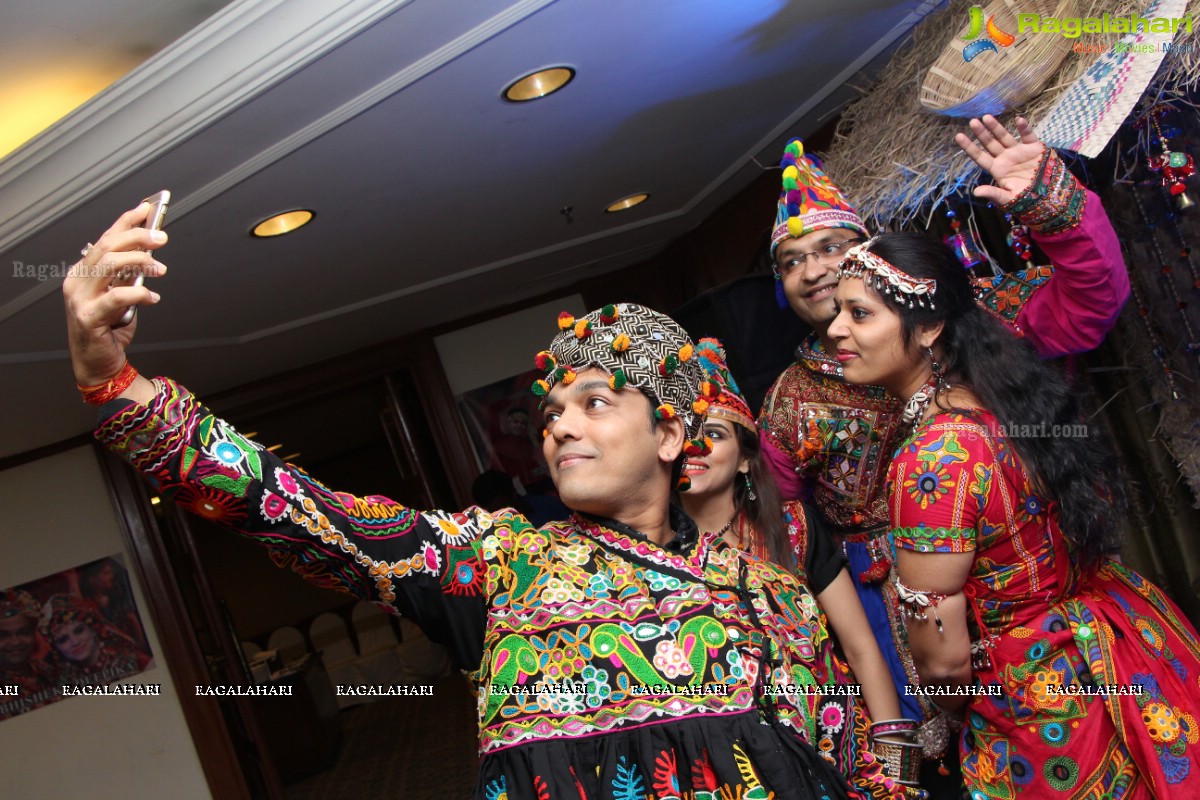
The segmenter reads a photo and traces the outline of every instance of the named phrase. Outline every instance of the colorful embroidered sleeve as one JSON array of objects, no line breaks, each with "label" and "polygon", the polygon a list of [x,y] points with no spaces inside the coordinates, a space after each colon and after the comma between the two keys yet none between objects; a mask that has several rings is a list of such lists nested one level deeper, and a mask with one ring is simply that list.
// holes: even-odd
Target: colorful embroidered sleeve
[{"label": "colorful embroidered sleeve", "polygon": [[783,500],[806,499],[811,495],[810,477],[819,473],[825,455],[806,429],[804,439],[800,435],[800,422],[796,417],[796,409],[779,396],[790,374],[799,367],[791,365],[768,390],[757,421],[760,432],[760,440],[763,456],[779,488]]},{"label": "colorful embroidered sleeve", "polygon": [[[1054,266],[1053,277],[1034,291],[1019,313],[1016,323],[1043,358],[1090,351],[1099,345],[1115,324],[1120,311],[1130,295],[1129,278],[1116,234],[1098,197],[1085,189],[1071,176],[1078,195],[1077,224],[1065,226],[1054,232],[1031,231],[1033,238]],[[1053,214],[1049,211],[1038,211],[1045,202],[1029,212],[1035,214]]]},{"label": "colorful embroidered sleeve", "polygon": [[793,457],[776,444],[776,438],[764,428],[760,433],[761,452],[765,461],[781,492],[781,497],[788,499],[807,498],[810,494],[808,484],[798,475]]},{"label": "colorful embroidered sleeve", "polygon": [[959,415],[939,415],[919,432],[917,436],[900,450],[892,464],[889,485],[889,513],[895,547],[918,552],[962,553],[975,550],[975,526],[985,503],[997,466],[988,446],[986,431],[977,423],[965,420]]},{"label": "colorful embroidered sleeve", "polygon": [[479,665],[488,592],[479,539],[492,526],[491,516],[476,508],[460,514],[416,511],[379,495],[360,497],[332,491],[293,465],[287,464],[219,419],[184,388],[168,379],[158,378],[158,394],[148,407],[122,400],[105,405],[96,437],[147,477],[161,495],[172,499],[184,510],[240,532],[266,547],[276,564],[290,568],[317,586],[339,590],[418,619],[430,635],[448,645],[463,666]]}]

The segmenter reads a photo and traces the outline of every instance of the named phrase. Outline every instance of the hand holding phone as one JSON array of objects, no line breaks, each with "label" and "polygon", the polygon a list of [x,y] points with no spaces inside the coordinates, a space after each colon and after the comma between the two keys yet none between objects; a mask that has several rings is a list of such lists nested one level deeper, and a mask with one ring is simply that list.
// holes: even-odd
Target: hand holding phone
[{"label": "hand holding phone", "polygon": [[[152,206],[143,226],[149,230],[158,230],[162,228],[170,197],[170,191],[164,190],[142,200],[142,203],[148,203]],[[130,306],[123,314],[117,323],[111,327],[117,328],[124,327],[130,324],[133,320],[137,310],[137,306]],[[141,286],[144,282],[144,275],[138,274],[130,285],[135,286]]]}]

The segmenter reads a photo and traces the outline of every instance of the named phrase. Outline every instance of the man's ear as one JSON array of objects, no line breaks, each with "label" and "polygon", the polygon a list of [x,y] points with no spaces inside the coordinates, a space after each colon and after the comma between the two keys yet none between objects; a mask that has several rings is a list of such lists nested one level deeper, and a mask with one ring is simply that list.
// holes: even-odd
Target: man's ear
[{"label": "man's ear", "polygon": [[659,421],[656,425],[656,434],[658,441],[658,456],[661,461],[672,465],[682,452],[686,437],[686,430],[683,422],[677,415],[666,420]]}]

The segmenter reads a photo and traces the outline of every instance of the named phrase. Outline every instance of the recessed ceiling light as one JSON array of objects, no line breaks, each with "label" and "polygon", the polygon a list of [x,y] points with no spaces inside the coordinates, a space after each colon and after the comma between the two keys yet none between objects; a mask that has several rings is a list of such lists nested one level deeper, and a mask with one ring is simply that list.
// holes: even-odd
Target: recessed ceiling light
[{"label": "recessed ceiling light", "polygon": [[277,236],[289,233],[305,225],[313,219],[315,212],[305,209],[297,209],[278,214],[261,221],[254,226],[251,232],[253,236],[264,238]]},{"label": "recessed ceiling light", "polygon": [[649,198],[649,193],[637,193],[625,197],[615,201],[606,207],[606,213],[613,213],[629,209],[640,204]]},{"label": "recessed ceiling light", "polygon": [[569,83],[575,76],[575,72],[573,68],[562,66],[542,69],[517,79],[507,86],[502,93],[503,98],[512,102],[524,102],[542,98],[559,90]]}]

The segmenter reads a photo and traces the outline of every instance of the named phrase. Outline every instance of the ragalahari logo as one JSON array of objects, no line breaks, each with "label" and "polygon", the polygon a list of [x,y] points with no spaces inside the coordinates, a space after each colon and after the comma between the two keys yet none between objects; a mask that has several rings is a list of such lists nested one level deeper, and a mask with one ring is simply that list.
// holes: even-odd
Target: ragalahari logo
[{"label": "ragalahari logo", "polygon": [[998,52],[997,46],[1006,48],[1015,42],[1015,36],[1004,31],[996,25],[994,15],[988,16],[985,21],[983,10],[978,6],[972,6],[969,10],[969,27],[967,33],[960,39],[969,43],[963,48],[964,61],[969,62],[984,52]]}]

